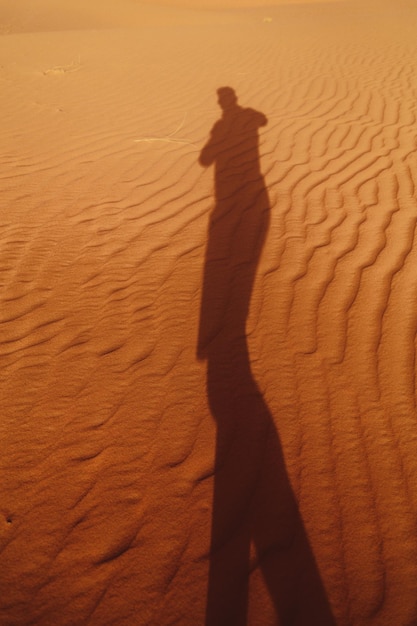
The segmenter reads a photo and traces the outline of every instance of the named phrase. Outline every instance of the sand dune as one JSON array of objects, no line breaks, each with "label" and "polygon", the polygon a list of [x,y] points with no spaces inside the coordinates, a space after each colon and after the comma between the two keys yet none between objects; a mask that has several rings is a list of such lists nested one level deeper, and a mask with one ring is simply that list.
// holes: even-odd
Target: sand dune
[{"label": "sand dune", "polygon": [[0,2],[2,115],[0,234],[2,405],[0,622],[4,624],[165,626],[410,625],[417,623],[417,448],[415,346],[417,326],[416,219],[416,9],[411,2],[235,3],[187,8],[177,3],[54,3]]}]

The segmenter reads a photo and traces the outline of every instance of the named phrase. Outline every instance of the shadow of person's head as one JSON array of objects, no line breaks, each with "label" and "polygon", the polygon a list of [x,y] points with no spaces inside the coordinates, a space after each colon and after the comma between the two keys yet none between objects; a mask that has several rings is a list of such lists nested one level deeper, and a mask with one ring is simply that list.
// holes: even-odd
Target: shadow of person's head
[{"label": "shadow of person's head", "polygon": [[227,86],[217,89],[218,101],[219,105],[225,113],[226,112],[234,109],[238,106],[237,103],[237,97],[235,91],[230,87]]}]

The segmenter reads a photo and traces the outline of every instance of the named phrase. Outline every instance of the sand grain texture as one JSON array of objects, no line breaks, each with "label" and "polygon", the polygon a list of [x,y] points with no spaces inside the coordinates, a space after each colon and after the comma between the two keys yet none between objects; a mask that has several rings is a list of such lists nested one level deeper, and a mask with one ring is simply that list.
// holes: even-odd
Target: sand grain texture
[{"label": "sand grain texture", "polygon": [[[239,566],[238,536],[251,541],[247,618],[236,618],[236,626],[308,626],[327,623],[303,613],[309,579],[300,583],[300,571],[310,571],[338,626],[410,626],[417,623],[417,435],[415,358],[417,322],[416,173],[417,11],[412,2],[255,3],[237,3],[223,9],[129,2],[50,5],[38,2],[0,2],[0,65],[2,140],[0,157],[1,415],[0,623],[15,625],[200,626],[206,623],[213,532],[215,480],[237,493],[222,539],[223,562],[234,572]],[[215,90],[232,86],[240,104],[264,115],[268,123],[259,126],[258,171],[245,170],[245,150],[236,152],[250,194],[235,190],[223,204],[216,191],[214,166],[201,162],[201,152],[221,114]],[[263,203],[264,221],[252,256],[239,258],[242,235],[220,255],[222,271],[212,274],[209,224],[218,211],[230,231],[235,206],[243,211],[236,231],[252,233],[256,225],[240,230],[252,207]],[[204,290],[213,277],[226,277],[224,313],[204,355],[197,356]],[[274,501],[282,517],[266,534],[251,535],[245,523],[257,510],[276,515]],[[277,598],[263,578],[272,562],[287,586],[287,604],[277,616]],[[270,452],[265,470],[254,450],[247,441],[262,441]],[[225,602],[233,611],[245,582]],[[235,578],[245,581],[245,561]],[[238,304],[239,285],[244,285],[242,308]],[[219,444],[222,420],[228,430]],[[243,417],[228,424],[228,415]],[[258,411],[263,420],[249,421]]]}]

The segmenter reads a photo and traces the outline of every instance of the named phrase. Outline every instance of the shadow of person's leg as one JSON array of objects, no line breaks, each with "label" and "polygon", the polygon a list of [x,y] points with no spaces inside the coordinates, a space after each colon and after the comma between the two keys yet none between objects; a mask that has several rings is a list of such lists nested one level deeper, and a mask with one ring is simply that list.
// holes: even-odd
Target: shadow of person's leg
[{"label": "shadow of person's leg", "polygon": [[253,536],[261,570],[278,618],[277,623],[281,626],[336,626],[333,618],[321,578],[287,474],[280,442],[271,419],[261,477],[254,504]]},{"label": "shadow of person's leg", "polygon": [[209,581],[208,588],[206,618],[206,626],[246,626],[247,622],[249,571],[249,559],[250,541],[249,526],[247,520],[220,544],[218,542],[221,536],[224,522],[222,502],[224,503],[223,496],[216,496],[213,509],[212,544],[210,558]]},{"label": "shadow of person's leg", "polygon": [[259,471],[266,439],[265,420],[257,420],[254,414],[254,397],[258,392],[251,378],[245,341],[225,341],[222,333],[211,346],[213,357],[209,360],[208,379],[208,392],[211,412],[217,423],[216,450],[209,583],[206,626],[247,626],[248,589],[250,572],[250,549],[253,527],[253,502],[257,487]]}]

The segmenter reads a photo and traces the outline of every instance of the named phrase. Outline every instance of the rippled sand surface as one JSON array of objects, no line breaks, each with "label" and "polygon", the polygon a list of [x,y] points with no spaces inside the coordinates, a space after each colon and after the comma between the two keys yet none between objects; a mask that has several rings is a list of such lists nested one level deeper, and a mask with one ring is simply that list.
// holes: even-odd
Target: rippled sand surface
[{"label": "rippled sand surface", "polygon": [[[0,1],[0,67],[2,138],[0,157],[0,334],[1,380],[0,623],[9,625],[228,626],[411,626],[417,623],[417,425],[416,402],[417,250],[415,239],[417,216],[417,71],[416,6],[411,2],[260,3],[230,2],[228,8],[133,2],[80,4],[16,3]],[[233,88],[238,109],[218,103],[218,88]]]}]

